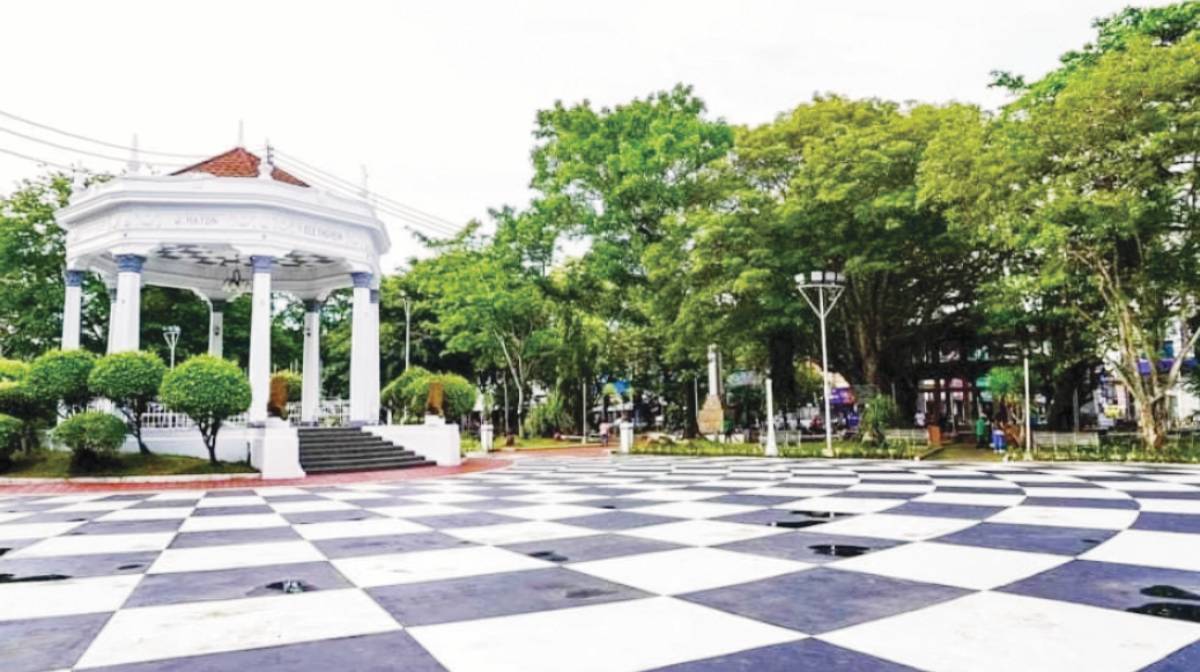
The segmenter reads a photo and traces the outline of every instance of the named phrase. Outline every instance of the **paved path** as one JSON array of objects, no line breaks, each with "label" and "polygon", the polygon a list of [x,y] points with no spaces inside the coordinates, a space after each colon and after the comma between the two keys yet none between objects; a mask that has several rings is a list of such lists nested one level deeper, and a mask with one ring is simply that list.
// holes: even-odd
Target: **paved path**
[{"label": "paved path", "polygon": [[1180,468],[663,458],[525,458],[506,469],[411,481],[199,491],[0,495],[0,669],[11,672],[75,669],[278,672],[296,670],[503,672],[789,670],[1101,671],[1200,670],[1200,470]]}]

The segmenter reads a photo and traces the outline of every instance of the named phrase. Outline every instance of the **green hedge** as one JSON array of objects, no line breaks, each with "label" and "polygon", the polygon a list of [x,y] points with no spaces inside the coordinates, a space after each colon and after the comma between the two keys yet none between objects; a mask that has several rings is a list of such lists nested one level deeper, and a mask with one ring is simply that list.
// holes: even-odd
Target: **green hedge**
[{"label": "green hedge", "polygon": [[71,416],[56,427],[53,432],[54,438],[72,450],[72,468],[81,471],[88,471],[112,461],[123,443],[127,434],[126,424],[112,414],[96,411],[85,411]]},{"label": "green hedge", "polygon": [[448,419],[457,420],[469,414],[474,407],[478,390],[466,379],[459,375],[448,373],[435,374],[419,367],[410,367],[408,371],[404,372],[385,387],[381,393],[381,402],[395,414],[403,414],[407,412],[408,417],[419,418],[424,415],[430,385],[436,381],[441,382],[443,388],[444,412]]},{"label": "green hedge", "polygon": [[6,468],[10,466],[13,453],[19,449],[24,430],[22,422],[17,418],[4,414],[0,414],[0,468]]},{"label": "green hedge", "polygon": [[23,361],[0,358],[0,381],[18,381],[23,380],[27,377],[29,370],[29,365]]}]

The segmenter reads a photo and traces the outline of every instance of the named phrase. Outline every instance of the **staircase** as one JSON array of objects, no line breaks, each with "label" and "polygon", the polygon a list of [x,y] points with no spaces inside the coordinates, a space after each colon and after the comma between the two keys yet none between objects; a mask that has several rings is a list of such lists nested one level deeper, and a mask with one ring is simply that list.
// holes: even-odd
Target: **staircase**
[{"label": "staircase", "polygon": [[434,466],[434,462],[372,434],[357,428],[311,428],[303,427],[299,430],[299,455],[302,468],[309,474],[318,473],[396,469],[427,466]]}]

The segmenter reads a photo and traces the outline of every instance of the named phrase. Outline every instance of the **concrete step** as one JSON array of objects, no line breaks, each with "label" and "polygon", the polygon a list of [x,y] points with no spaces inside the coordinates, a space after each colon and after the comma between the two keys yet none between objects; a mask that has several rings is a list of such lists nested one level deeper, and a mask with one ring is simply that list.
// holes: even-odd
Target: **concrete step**
[{"label": "concrete step", "polygon": [[313,462],[301,461],[301,465],[307,473],[316,473],[362,471],[367,471],[435,466],[436,463],[417,457],[399,459],[391,458],[360,459]]}]

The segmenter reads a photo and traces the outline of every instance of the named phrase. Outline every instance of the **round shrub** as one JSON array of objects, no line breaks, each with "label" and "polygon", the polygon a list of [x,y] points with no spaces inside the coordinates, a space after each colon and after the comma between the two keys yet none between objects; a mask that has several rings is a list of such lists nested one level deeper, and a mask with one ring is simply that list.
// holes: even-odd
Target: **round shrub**
[{"label": "round shrub", "polygon": [[23,423],[17,418],[4,414],[0,414],[0,469],[6,468],[11,465],[12,455],[19,449],[23,434]]},{"label": "round shrub", "polygon": [[430,385],[435,381],[442,383],[445,415],[451,419],[458,419],[470,413],[474,407],[478,391],[468,380],[456,374],[446,373],[434,374],[418,367],[410,367],[410,369],[393,380],[381,393],[381,401],[394,412],[405,412],[409,415],[419,417],[424,414]]},{"label": "round shrub", "polygon": [[231,361],[207,355],[194,356],[165,375],[160,389],[159,398],[169,408],[186,414],[195,422],[202,435],[212,463],[216,463],[215,447],[217,434],[222,424],[227,418],[246,411],[251,403],[251,389],[244,373]]},{"label": "round shrub", "polygon": [[0,381],[19,381],[25,379],[29,371],[29,365],[23,361],[0,358]]},{"label": "round shrub", "polygon": [[21,420],[23,436],[22,441],[26,451],[36,447],[40,444],[39,429],[49,425],[53,419],[55,412],[53,405],[35,395],[27,381],[0,381],[0,414],[5,414]]},{"label": "round shrub", "polygon": [[425,397],[418,399],[410,398],[409,394],[410,388],[415,389],[414,383],[429,377],[433,373],[419,366],[411,366],[388,384],[381,392],[381,403],[394,413],[401,414],[406,413],[418,416],[422,414],[424,409]]},{"label": "round shrub", "polygon": [[87,411],[76,414],[65,420],[53,430],[54,439],[64,444],[72,450],[72,469],[80,471],[87,471],[112,460],[124,441],[127,433],[126,424],[116,417],[107,413],[96,411]]},{"label": "round shrub", "polygon": [[150,453],[142,438],[142,418],[150,402],[154,401],[167,368],[157,354],[131,351],[111,354],[101,358],[97,361],[88,378],[88,387],[94,395],[110,399],[120,408],[143,454]]},{"label": "round shrub", "polygon": [[88,379],[96,360],[95,354],[82,350],[53,350],[42,354],[31,363],[27,380],[33,391],[38,397],[51,403],[61,402],[70,408],[79,408],[85,406],[92,397],[88,386]]}]

